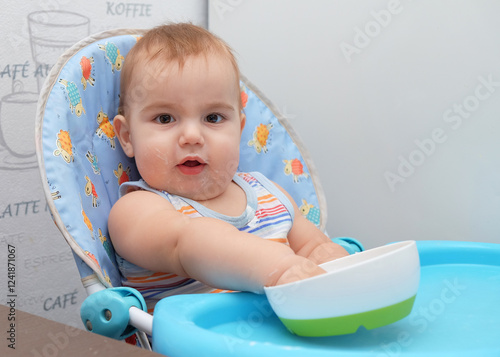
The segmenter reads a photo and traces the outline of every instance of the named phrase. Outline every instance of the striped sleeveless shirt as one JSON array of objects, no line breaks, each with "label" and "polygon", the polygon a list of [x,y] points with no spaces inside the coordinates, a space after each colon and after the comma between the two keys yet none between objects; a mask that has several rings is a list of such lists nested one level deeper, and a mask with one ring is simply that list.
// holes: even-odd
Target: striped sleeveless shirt
[{"label": "striped sleeveless shirt", "polygon": [[[227,216],[209,209],[193,200],[170,194],[164,191],[159,191],[148,186],[143,180],[123,183],[120,187],[120,197],[132,190],[141,189],[156,193],[165,198],[173,205],[176,210],[192,218],[201,217],[211,217],[223,220],[231,224],[241,231],[253,234],[263,238],[282,243],[288,244],[287,235],[293,224],[294,214],[293,207],[287,196],[263,175],[257,172],[250,173],[237,173],[232,180],[245,191],[247,202],[247,208],[239,217]],[[175,274],[163,272],[153,272],[128,262],[117,254],[116,256],[119,269],[122,275],[122,285],[135,288],[144,296],[149,309],[153,308],[157,301],[168,296],[182,294],[227,292],[227,290],[216,289],[190,278],[181,277]]]}]

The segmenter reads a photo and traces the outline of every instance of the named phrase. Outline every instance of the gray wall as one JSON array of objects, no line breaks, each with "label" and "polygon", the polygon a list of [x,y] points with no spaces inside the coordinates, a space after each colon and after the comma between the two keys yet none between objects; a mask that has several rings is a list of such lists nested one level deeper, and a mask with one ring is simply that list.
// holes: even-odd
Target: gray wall
[{"label": "gray wall", "polygon": [[329,209],[327,228],[331,236],[350,236],[359,238],[368,248],[398,240],[472,240],[499,243],[500,221],[497,217],[500,211],[500,139],[500,23],[498,17],[500,3],[492,1],[388,1],[313,0],[237,1],[222,0],[211,2],[209,9],[209,28],[231,44],[238,54],[242,72],[258,86],[288,117],[312,154],[325,190]]}]

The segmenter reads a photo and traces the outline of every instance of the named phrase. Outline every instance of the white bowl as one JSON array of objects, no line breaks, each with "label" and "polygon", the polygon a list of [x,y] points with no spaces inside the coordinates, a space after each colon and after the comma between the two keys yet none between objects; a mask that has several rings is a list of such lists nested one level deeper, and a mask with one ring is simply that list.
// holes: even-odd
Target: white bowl
[{"label": "white bowl", "polygon": [[368,250],[320,265],[328,273],[288,284],[265,288],[265,292],[273,310],[291,332],[303,336],[324,336],[354,333],[361,326],[371,329],[389,324],[401,319],[410,313],[417,293],[420,277],[420,265],[418,251],[414,241],[404,241]]}]

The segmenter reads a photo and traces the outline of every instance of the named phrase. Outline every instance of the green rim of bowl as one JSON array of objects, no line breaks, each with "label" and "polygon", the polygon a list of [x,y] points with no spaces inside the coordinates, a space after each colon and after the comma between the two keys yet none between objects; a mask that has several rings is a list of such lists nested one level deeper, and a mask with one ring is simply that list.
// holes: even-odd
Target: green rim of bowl
[{"label": "green rim of bowl", "polygon": [[406,300],[386,307],[355,314],[328,318],[316,319],[292,319],[280,318],[284,325],[293,333],[300,336],[315,337],[341,335],[355,333],[361,325],[369,330],[387,325],[397,321],[409,315],[412,309],[416,295]]}]

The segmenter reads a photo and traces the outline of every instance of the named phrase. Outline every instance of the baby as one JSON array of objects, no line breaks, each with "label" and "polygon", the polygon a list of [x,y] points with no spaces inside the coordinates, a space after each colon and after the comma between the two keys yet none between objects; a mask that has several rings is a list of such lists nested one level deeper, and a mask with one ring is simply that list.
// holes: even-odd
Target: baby
[{"label": "baby", "polygon": [[[334,243],[302,215],[287,192],[258,173],[237,173],[240,140],[245,121],[241,98],[238,66],[230,48],[220,39],[202,28],[189,24],[171,24],[150,30],[132,49],[126,58],[121,75],[121,95],[119,113],[114,119],[115,132],[126,155],[134,158],[141,177],[140,181],[121,184],[119,198],[109,214],[109,230],[125,285],[138,288],[149,302],[172,294],[220,291],[224,289],[262,293],[264,287],[292,282],[324,273],[318,264],[347,255],[343,248]],[[255,214],[270,209],[281,212],[281,216],[270,226]]]}]

